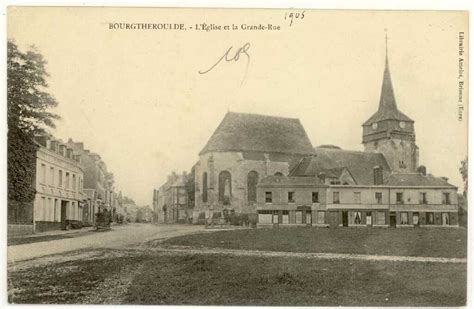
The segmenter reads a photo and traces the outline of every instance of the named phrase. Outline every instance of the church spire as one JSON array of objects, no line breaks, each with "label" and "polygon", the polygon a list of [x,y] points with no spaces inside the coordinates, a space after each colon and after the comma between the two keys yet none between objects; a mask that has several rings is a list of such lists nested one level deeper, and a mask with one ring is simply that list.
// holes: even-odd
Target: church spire
[{"label": "church spire", "polygon": [[396,111],[397,107],[393,89],[390,72],[389,68],[388,53],[388,42],[387,31],[385,28],[385,36],[386,50],[385,65],[381,95],[379,103],[379,111],[388,112]]},{"label": "church spire", "polygon": [[385,120],[393,120],[414,122],[410,118],[398,110],[393,89],[389,67],[388,52],[388,42],[387,29],[385,29],[385,42],[386,46],[385,51],[385,67],[384,69],[382,86],[378,109],[376,113],[369,118],[363,125],[367,126],[371,126],[375,122],[379,122]]}]

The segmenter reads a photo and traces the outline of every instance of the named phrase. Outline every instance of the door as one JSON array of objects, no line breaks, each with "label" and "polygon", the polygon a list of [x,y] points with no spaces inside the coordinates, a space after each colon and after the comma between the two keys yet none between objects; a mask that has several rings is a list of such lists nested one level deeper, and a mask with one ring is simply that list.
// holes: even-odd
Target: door
[{"label": "door", "polygon": [[64,230],[65,229],[67,228],[66,224],[67,216],[67,210],[68,202],[66,201],[61,201],[61,212],[60,216],[61,220],[61,226]]},{"label": "door", "polygon": [[414,227],[419,227],[419,213],[415,212],[417,213],[413,213],[413,223]]},{"label": "door", "polygon": [[342,222],[344,227],[347,227],[348,225],[348,213],[347,211],[343,211],[342,214]]},{"label": "door", "polygon": [[396,227],[396,214],[395,212],[391,212],[390,215],[390,227]]}]

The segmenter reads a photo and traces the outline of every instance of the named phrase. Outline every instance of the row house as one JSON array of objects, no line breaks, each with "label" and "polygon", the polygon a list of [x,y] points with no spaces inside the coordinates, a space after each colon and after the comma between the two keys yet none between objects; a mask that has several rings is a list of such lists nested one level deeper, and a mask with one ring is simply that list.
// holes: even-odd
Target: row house
[{"label": "row house", "polygon": [[[155,222],[160,223],[186,223],[191,220],[193,213],[193,206],[190,202],[188,189],[187,188],[187,184],[190,176],[184,171],[180,176],[174,172],[168,176],[167,180],[159,189],[155,189],[153,195],[153,207],[155,219]],[[190,181],[194,182],[194,176]]]},{"label": "row house", "polygon": [[437,178],[431,175],[415,174],[400,175],[396,174],[380,184],[365,185],[351,184],[325,184],[320,177],[276,176],[271,176],[264,179],[258,186],[257,202],[258,224],[261,226],[278,224],[283,225],[308,225],[326,227],[366,226],[371,227],[458,227],[457,188],[449,184],[445,179]]},{"label": "row house", "polygon": [[37,151],[35,187],[36,191],[33,210],[33,228],[35,232],[45,231],[55,229],[66,229],[72,226],[82,226],[83,218],[87,197],[84,193],[84,172],[81,167],[80,156],[76,155],[72,149],[59,140],[51,139],[43,136],[35,139],[39,146]]},{"label": "row house", "polygon": [[107,166],[99,154],[92,152],[84,147],[84,142],[75,142],[71,139],[69,139],[67,145],[80,157],[81,167],[84,172],[84,177],[83,186],[88,198],[88,202],[85,210],[86,214],[84,223],[88,225],[94,225],[95,223],[97,213],[105,210],[115,213],[117,205],[114,196],[114,175],[107,170]]},{"label": "row house", "polygon": [[364,151],[347,151],[334,146],[324,146],[315,148],[313,154],[302,159],[289,173],[288,177],[267,177],[258,185],[258,223],[262,225],[271,224],[307,224],[323,226],[435,227],[458,227],[458,215],[457,188],[450,184],[447,178],[427,174],[425,166],[418,164],[419,150],[416,141],[414,121],[398,109],[396,102],[389,69],[388,58],[386,56],[381,93],[378,110],[366,121],[362,124],[363,131],[362,140]]}]

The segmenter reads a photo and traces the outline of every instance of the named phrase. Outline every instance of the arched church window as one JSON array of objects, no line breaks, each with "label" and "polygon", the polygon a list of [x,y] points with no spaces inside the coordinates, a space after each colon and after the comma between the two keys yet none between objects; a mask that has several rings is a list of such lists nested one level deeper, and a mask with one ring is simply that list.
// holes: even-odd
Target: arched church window
[{"label": "arched church window", "polygon": [[257,196],[257,189],[258,177],[258,173],[254,171],[251,171],[248,173],[247,182],[248,202],[256,202]]},{"label": "arched church window", "polygon": [[202,176],[202,202],[206,203],[208,200],[208,179],[207,174],[205,171]]},{"label": "arched church window", "polygon": [[219,173],[219,185],[218,190],[219,198],[219,202],[223,202],[224,205],[229,205],[232,195],[231,188],[232,190],[231,183],[231,176],[230,172],[226,171],[223,171]]}]

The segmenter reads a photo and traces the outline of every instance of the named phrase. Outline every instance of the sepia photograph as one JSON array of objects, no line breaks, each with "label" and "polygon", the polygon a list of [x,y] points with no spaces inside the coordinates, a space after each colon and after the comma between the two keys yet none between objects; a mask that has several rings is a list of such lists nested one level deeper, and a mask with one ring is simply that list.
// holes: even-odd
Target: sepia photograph
[{"label": "sepia photograph", "polygon": [[272,9],[129,7],[9,6],[6,13],[7,109],[7,228],[6,299],[10,304],[101,305],[280,306],[466,307],[468,296],[468,153],[469,11]]}]

